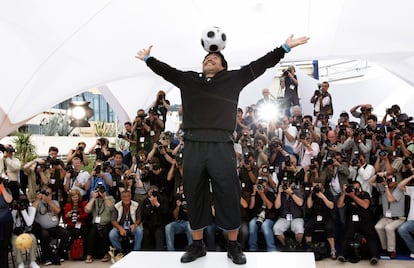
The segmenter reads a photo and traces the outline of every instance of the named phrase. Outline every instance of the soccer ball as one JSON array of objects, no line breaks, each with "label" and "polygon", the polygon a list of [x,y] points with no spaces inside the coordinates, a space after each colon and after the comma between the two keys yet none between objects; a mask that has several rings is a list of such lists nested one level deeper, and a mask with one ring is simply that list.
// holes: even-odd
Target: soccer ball
[{"label": "soccer ball", "polygon": [[218,52],[224,49],[226,45],[226,39],[227,39],[226,35],[221,28],[214,26],[204,29],[201,38],[201,44],[206,51],[209,52]]}]

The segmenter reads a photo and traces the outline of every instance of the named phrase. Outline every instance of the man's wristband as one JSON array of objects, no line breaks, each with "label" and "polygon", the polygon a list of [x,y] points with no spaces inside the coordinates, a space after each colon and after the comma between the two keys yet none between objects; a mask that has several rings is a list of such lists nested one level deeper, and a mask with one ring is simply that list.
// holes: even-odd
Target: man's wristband
[{"label": "man's wristband", "polygon": [[282,43],[282,48],[284,49],[286,53],[288,53],[292,50],[291,49],[285,42],[283,45]]}]

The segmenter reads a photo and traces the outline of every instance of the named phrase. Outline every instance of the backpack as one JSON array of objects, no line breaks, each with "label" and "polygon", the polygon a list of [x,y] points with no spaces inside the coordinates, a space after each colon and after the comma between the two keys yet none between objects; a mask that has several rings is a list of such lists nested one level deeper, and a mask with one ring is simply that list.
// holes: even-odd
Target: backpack
[{"label": "backpack", "polygon": [[83,237],[77,237],[73,242],[70,249],[70,259],[74,260],[78,260],[83,258],[84,250],[84,242],[82,238]]}]

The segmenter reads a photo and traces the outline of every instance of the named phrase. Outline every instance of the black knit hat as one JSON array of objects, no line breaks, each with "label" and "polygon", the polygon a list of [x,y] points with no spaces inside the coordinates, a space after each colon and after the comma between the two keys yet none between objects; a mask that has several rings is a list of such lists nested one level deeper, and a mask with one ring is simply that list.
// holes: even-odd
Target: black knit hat
[{"label": "black knit hat", "polygon": [[210,52],[205,56],[204,61],[207,57],[208,56],[212,54],[215,54],[219,56],[221,59],[222,65],[226,71],[228,67],[228,66],[227,62],[224,57],[224,56],[221,52],[217,51],[218,52]]}]

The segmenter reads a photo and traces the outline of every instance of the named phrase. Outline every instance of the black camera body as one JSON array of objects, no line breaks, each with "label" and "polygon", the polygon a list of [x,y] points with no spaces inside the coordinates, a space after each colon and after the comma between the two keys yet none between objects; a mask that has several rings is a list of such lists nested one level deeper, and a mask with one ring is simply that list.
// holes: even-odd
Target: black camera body
[{"label": "black camera body", "polygon": [[319,185],[315,185],[313,189],[314,194],[315,193],[317,193],[321,192],[321,189]]},{"label": "black camera body", "polygon": [[40,193],[46,196],[49,196],[49,192],[48,192],[45,190],[41,190]]},{"label": "black camera body", "polygon": [[97,188],[96,186],[95,191],[99,193],[103,193],[106,192],[106,188],[105,187],[102,183],[98,183]]},{"label": "black camera body", "polygon": [[413,162],[412,161],[410,158],[405,158],[407,157],[403,158],[402,164],[403,163],[404,165],[408,165]]},{"label": "black camera body", "polygon": [[376,178],[376,182],[378,183],[382,183],[382,182],[386,181],[386,178],[381,176],[377,176]]},{"label": "black camera body", "polygon": [[388,156],[386,155],[388,154],[386,150],[382,150],[379,152],[379,156],[382,157]]},{"label": "black camera body", "polygon": [[345,190],[346,193],[350,193],[354,191],[353,186],[354,185],[347,185],[346,189]]}]

